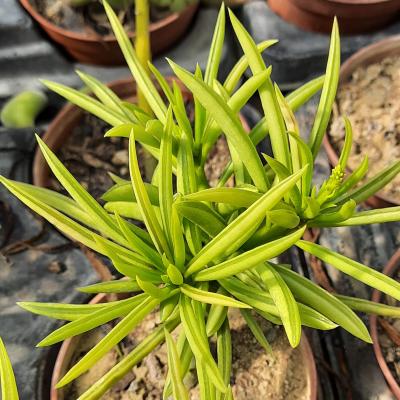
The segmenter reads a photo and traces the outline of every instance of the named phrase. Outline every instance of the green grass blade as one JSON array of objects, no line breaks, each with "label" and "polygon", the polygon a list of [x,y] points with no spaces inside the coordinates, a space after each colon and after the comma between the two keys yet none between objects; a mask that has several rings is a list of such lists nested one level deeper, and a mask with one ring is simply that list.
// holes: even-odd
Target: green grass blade
[{"label": "green grass blade", "polygon": [[2,397],[3,400],[18,400],[19,398],[14,374],[11,363],[9,358],[4,344],[2,339],[0,337],[0,382]]},{"label": "green grass blade", "polygon": [[244,271],[279,255],[296,243],[303,235],[306,227],[304,226],[286,236],[265,244],[255,248],[214,266],[204,269],[196,274],[195,273],[194,280],[197,281],[206,281],[217,280],[232,276]]},{"label": "green grass blade", "polygon": [[143,318],[147,315],[158,305],[159,301],[154,299],[147,298],[143,302],[139,304],[125,317],[102,339],[76,363],[63,377],[57,384],[56,387],[60,388],[64,386],[81,375],[88,370],[125,337],[141,322]]},{"label": "green grass blade", "polygon": [[207,368],[207,374],[214,384],[221,392],[226,393],[226,388],[223,379],[211,354],[209,346],[201,332],[205,331],[204,321],[201,321],[195,314],[189,299],[183,295],[181,297],[179,306],[181,319],[187,339],[194,355],[197,360],[203,360]]},{"label": "green grass blade", "polygon": [[104,105],[90,96],[79,91],[58,83],[52,82],[45,80],[40,80],[44,85],[52,91],[60,95],[70,102],[90,113],[113,126],[117,126],[121,124],[131,122],[124,114],[115,111]]},{"label": "green grass blade", "polygon": [[173,395],[175,399],[189,400],[189,394],[187,389],[183,383],[182,378],[182,369],[179,354],[175,343],[172,337],[169,332],[165,329],[165,337],[167,346],[168,364],[168,370],[171,376]]},{"label": "green grass blade", "polygon": [[111,387],[117,382],[129,373],[132,369],[137,364],[152,351],[165,340],[164,329],[165,327],[170,333],[178,324],[180,319],[176,318],[171,320],[160,326],[150,334],[130,353],[121,361],[105,374],[84,393],[80,396],[78,400],[93,400],[98,399]]},{"label": "green grass blade", "polygon": [[258,342],[265,350],[267,353],[272,354],[272,350],[271,346],[266,338],[262,329],[254,317],[252,316],[251,311],[247,310],[241,310],[242,315],[251,331]]},{"label": "green grass blade", "polygon": [[[231,70],[229,74],[224,83],[224,87],[229,94],[231,94],[239,82],[241,78],[249,66],[247,57],[244,54],[237,62]],[[257,51],[261,53],[270,47],[278,42],[277,40],[267,40],[262,42],[257,45]]]},{"label": "green grass blade", "polygon": [[122,52],[134,78],[137,84],[157,118],[164,124],[166,112],[166,107],[151,79],[142,65],[136,54],[130,39],[129,38],[117,16],[110,5],[105,0],[103,3],[107,15],[115,36],[118,42]]},{"label": "green grass blade", "polygon": [[[260,98],[269,128],[271,141],[274,157],[291,171],[290,162],[290,158],[288,140],[285,129],[283,117],[278,102],[271,79],[268,78],[265,82],[259,89]],[[230,19],[235,33],[248,60],[250,68],[253,74],[260,73],[266,69],[265,64],[252,38],[231,10],[229,10]]]},{"label": "green grass blade", "polygon": [[169,60],[171,66],[175,73],[191,91],[194,95],[220,127],[227,136],[238,153],[251,177],[258,188],[264,192],[267,188],[265,173],[255,147],[246,133],[243,128],[238,117],[222,99],[219,95],[218,95],[209,87],[205,83]]},{"label": "green grass blade", "polygon": [[204,82],[211,86],[213,82],[217,77],[221,58],[223,47],[225,32],[225,6],[222,2],[219,12],[211,44],[207,63],[205,71]]},{"label": "green grass blade", "polygon": [[336,299],[337,298],[353,310],[355,311],[387,317],[396,318],[400,318],[400,307],[391,306],[359,298],[358,298],[335,294]]},{"label": "green grass blade", "polygon": [[148,231],[157,249],[161,254],[166,253],[169,258],[172,259],[170,250],[166,238],[157,218],[155,212],[151,203],[142,179],[139,168],[136,150],[134,133],[132,130],[129,142],[129,166],[132,184],[133,189],[145,223]]},{"label": "green grass blade", "polygon": [[208,291],[202,290],[186,284],[183,284],[180,288],[181,292],[194,300],[204,303],[211,304],[228,307],[243,308],[252,308],[246,304],[225,295]]},{"label": "green grass blade", "polygon": [[186,274],[188,276],[203,269],[209,262],[225,253],[229,250],[231,253],[237,250],[255,231],[265,216],[266,211],[273,208],[281,199],[287,191],[293,187],[304,172],[304,169],[286,179],[271,189],[237,218],[226,227],[197,254],[192,260]]},{"label": "green grass blade", "polygon": [[276,265],[275,267],[292,291],[296,299],[308,305],[323,314],[349,332],[360,339],[370,343],[371,341],[368,331],[361,319],[346,305],[331,294],[309,280],[286,268]]},{"label": "green grass blade", "polygon": [[[88,315],[68,323],[52,332],[38,344],[39,347],[48,346],[57,343],[70,337],[75,336],[102,325],[112,320],[128,314],[131,310],[137,306],[137,298],[133,298],[128,301],[121,304],[120,302],[117,303],[108,307],[99,309]],[[148,296],[146,295],[139,295],[143,302]]]},{"label": "green grass blade", "polygon": [[315,159],[318,153],[329,122],[339,80],[340,62],[340,41],[338,24],[335,17],[332,30],[330,47],[324,84],[322,89],[320,101],[316,113],[316,117],[310,133],[309,143],[314,159]]},{"label": "green grass blade", "polygon": [[[217,333],[217,351],[218,367],[225,384],[227,388],[230,383],[231,372],[232,364],[232,349],[230,329],[228,319],[225,319],[221,327]],[[216,400],[220,400],[223,395],[221,392],[217,391],[216,396]]]},{"label": "green grass blade", "polygon": [[291,291],[283,279],[270,263],[265,263],[262,267],[257,269],[277,308],[288,338],[290,345],[294,348],[299,345],[301,337],[301,321],[297,303]]},{"label": "green grass blade", "polygon": [[295,245],[320,259],[326,263],[331,265],[346,274],[358,280],[393,297],[398,300],[400,300],[400,283],[389,277],[377,271],[351,259],[335,252],[320,245],[305,241],[300,241]]},{"label": "green grass blade", "polygon": [[135,280],[129,279],[121,279],[107,282],[102,282],[86,286],[77,288],[78,291],[85,293],[95,294],[102,293],[128,293],[140,291],[140,289]]}]

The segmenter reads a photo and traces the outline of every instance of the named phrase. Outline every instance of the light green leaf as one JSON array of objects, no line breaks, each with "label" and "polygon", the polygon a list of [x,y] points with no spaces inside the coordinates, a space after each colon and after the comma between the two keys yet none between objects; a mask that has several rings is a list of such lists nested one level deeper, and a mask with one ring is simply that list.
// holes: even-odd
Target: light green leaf
[{"label": "light green leaf", "polygon": [[142,65],[136,54],[131,41],[126,33],[124,28],[110,5],[105,1],[103,1],[104,7],[115,36],[118,42],[126,61],[137,84],[157,118],[163,123],[165,123],[166,107],[151,79]]},{"label": "light green leaf", "polygon": [[180,303],[179,306],[181,319],[185,332],[188,341],[196,360],[200,360],[204,362],[206,366],[207,375],[213,383],[221,392],[226,393],[226,388],[223,379],[211,354],[209,346],[205,339],[201,333],[204,329],[205,332],[204,319],[202,322],[195,314],[189,299],[185,296],[181,295]]},{"label": "light green leaf", "polygon": [[[214,304],[212,304],[209,310],[207,318],[206,327],[206,332],[208,337],[214,335],[221,327],[227,317],[227,313],[228,309],[227,307]],[[221,294],[226,294],[226,292],[220,287],[217,292]]]},{"label": "light green leaf", "polygon": [[[119,201],[129,201],[136,202],[136,198],[130,180],[125,182],[117,183],[104,193],[101,198],[106,202]],[[144,185],[152,205],[159,206],[159,191],[158,187],[145,182]]]},{"label": "light green leaf", "polygon": [[347,117],[344,117],[345,133],[345,140],[338,164],[340,165],[342,170],[345,171],[350,154],[352,146],[353,140],[353,136],[352,127],[350,121]]},{"label": "light green leaf", "polygon": [[160,253],[166,253],[169,258],[172,259],[170,250],[165,236],[159,223],[152,205],[146,190],[140,173],[136,151],[134,132],[132,130],[129,142],[129,166],[132,184],[132,186],[146,226],[155,246]]},{"label": "light green leaf", "polygon": [[356,279],[395,298],[395,299],[400,300],[400,283],[389,277],[377,271],[351,259],[335,252],[320,245],[302,240],[295,244],[296,246],[338,269],[344,273],[351,276]]},{"label": "light green leaf", "polygon": [[78,291],[85,293],[91,293],[95,294],[100,293],[125,293],[136,292],[140,290],[140,289],[135,280],[129,279],[121,279],[107,282],[102,282],[86,286],[77,288]]},{"label": "light green leaf", "polygon": [[270,263],[266,263],[256,269],[269,292],[278,310],[290,344],[293,348],[297,347],[300,342],[301,336],[301,321],[297,303],[291,291],[277,270]]},{"label": "light green leaf", "polygon": [[160,326],[145,338],[141,343],[136,346],[134,350],[130,353],[121,361],[105,374],[84,393],[80,396],[78,400],[91,400],[98,399],[111,387],[130,372],[135,365],[136,365],[145,357],[159,345],[163,342],[165,337],[164,332],[165,327],[170,333],[179,324],[179,318],[168,320],[164,325]]},{"label": "light green leaf", "polygon": [[182,370],[180,362],[180,359],[176,345],[170,333],[165,329],[165,335],[167,347],[168,363],[168,370],[172,378],[171,380],[172,382],[173,394],[175,399],[189,400],[189,394],[187,389],[183,383],[181,378],[182,376]]},{"label": "light green leaf", "polygon": [[[225,319],[223,324],[217,333],[217,349],[218,367],[225,384],[227,388],[230,383],[231,374],[232,358],[232,350],[230,329],[228,319]],[[216,396],[216,400],[221,399],[223,395],[221,392],[217,391]]]},{"label": "light green leaf", "polygon": [[337,298],[353,310],[365,313],[394,318],[400,318],[400,307],[391,306],[384,304],[359,298],[352,297],[341,295],[335,294],[334,296]]},{"label": "light green leaf", "polygon": [[294,232],[276,240],[265,244],[243,253],[235,257],[229,259],[221,263],[205,269],[195,274],[194,279],[196,281],[206,281],[217,280],[231,276],[254,267],[259,264],[264,262],[281,254],[299,240],[300,240],[304,233],[306,227],[303,226]]},{"label": "light green leaf", "polygon": [[19,398],[17,389],[16,382],[11,363],[9,358],[4,344],[2,339],[0,337],[0,382],[2,397],[3,400],[18,400]]},{"label": "light green leaf", "polygon": [[63,377],[57,384],[55,388],[61,388],[88,370],[125,337],[141,322],[146,315],[147,315],[158,305],[159,301],[154,299],[147,298],[133,309],[102,339],[76,363]]},{"label": "light green leaf", "polygon": [[257,187],[263,191],[267,189],[266,177],[256,150],[241,124],[239,119],[222,99],[219,95],[218,95],[202,81],[174,63],[169,61],[171,66],[175,73],[192,92],[193,94],[213,118],[227,136],[235,148]]},{"label": "light green leaf", "polygon": [[226,253],[231,253],[237,250],[247,239],[251,237],[258,227],[264,217],[267,210],[271,209],[278,203],[285,193],[294,186],[305,170],[303,169],[281,182],[266,193],[257,201],[219,233],[216,237],[205,245],[202,249],[192,260],[185,276],[188,276],[202,269],[211,261]]},{"label": "light green leaf", "polygon": [[350,226],[371,224],[380,223],[393,222],[400,221],[400,206],[392,207],[373,210],[363,211],[355,214],[350,218],[344,221],[331,224],[329,226]]},{"label": "light green leaf", "polygon": [[[291,164],[289,150],[288,140],[285,129],[284,122],[281,111],[276,96],[271,79],[269,77],[263,85],[259,87],[260,98],[265,115],[268,124],[274,157],[291,171]],[[256,44],[235,15],[229,10],[230,19],[235,33],[248,60],[250,68],[254,74],[264,71],[266,67],[261,55],[257,49]]]},{"label": "light green leaf", "polygon": [[331,294],[309,280],[290,270],[280,266],[274,265],[291,290],[297,300],[301,301],[326,316],[330,319],[355,336],[365,341],[370,343],[371,339],[367,329],[359,317],[346,305]]},{"label": "light green leaf", "polygon": [[113,128],[109,130],[105,133],[104,137],[124,137],[129,138],[131,130],[134,130],[136,140],[143,145],[152,146],[150,147],[159,148],[160,146],[160,140],[150,134],[146,130],[144,126],[138,124],[132,123],[124,123]]},{"label": "light green leaf", "polygon": [[[112,320],[128,314],[137,306],[137,298],[134,297],[123,303],[119,302],[104,309],[104,307],[99,309],[88,315],[72,321],[57,329],[51,333],[37,345],[39,347],[48,346],[64,340],[70,337],[75,336],[88,331],[104,324]],[[141,294],[137,296],[143,301],[149,296]]]},{"label": "light green leaf", "polygon": [[193,299],[202,303],[212,304],[222,306],[228,307],[245,308],[251,308],[250,306],[235,299],[231,297],[218,293],[207,291],[202,290],[186,284],[183,284],[180,288],[181,292],[187,296]]},{"label": "light green leaf", "polygon": [[265,349],[267,353],[272,354],[272,349],[267,339],[266,338],[262,329],[253,316],[252,317],[251,311],[247,310],[241,310],[241,312],[248,326],[260,345]]},{"label": "light green leaf", "polygon": [[328,208],[325,212],[321,212],[318,217],[312,220],[307,223],[308,226],[331,226],[346,220],[350,218],[354,213],[356,206],[356,202],[351,199],[346,202],[340,206],[332,209]]},{"label": "light green leaf", "polygon": [[60,95],[72,103],[94,115],[112,126],[117,126],[121,124],[130,122],[128,118],[124,114],[115,111],[104,105],[90,96],[79,91],[58,83],[52,82],[45,80],[41,80],[42,83],[51,90]]},{"label": "light green leaf", "polygon": [[335,17],[333,24],[330,47],[324,84],[322,89],[321,96],[313,126],[310,133],[309,143],[311,148],[314,159],[315,159],[318,153],[331,116],[331,112],[336,93],[339,80],[340,62],[340,40],[337,20]]}]

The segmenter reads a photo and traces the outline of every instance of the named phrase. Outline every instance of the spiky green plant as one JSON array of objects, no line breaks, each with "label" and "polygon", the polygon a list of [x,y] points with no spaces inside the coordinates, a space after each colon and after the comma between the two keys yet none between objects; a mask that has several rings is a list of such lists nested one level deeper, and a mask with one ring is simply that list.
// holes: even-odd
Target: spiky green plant
[{"label": "spiky green plant", "polygon": [[[52,171],[71,197],[1,177],[3,184],[22,201],[69,236],[109,258],[125,279],[102,283],[78,289],[87,293],[133,293],[126,299],[98,305],[78,305],[35,303],[20,303],[22,307],[38,314],[69,321],[40,342],[38,346],[48,346],[115,320],[119,321],[106,336],[68,371],[58,384],[60,388],[85,372],[133,330],[146,315],[159,309],[162,322],[154,331],[79,398],[97,399],[156,347],[166,341],[168,349],[169,373],[164,393],[180,400],[189,397],[182,380],[194,359],[203,399],[229,399],[232,395],[229,387],[231,364],[230,334],[227,313],[229,307],[239,308],[257,340],[268,350],[268,343],[254,316],[254,312],[275,324],[282,324],[291,345],[295,348],[299,343],[303,326],[326,330],[339,326],[366,342],[371,341],[367,328],[353,310],[400,317],[400,309],[362,300],[332,294],[287,267],[269,261],[294,245],[360,281],[400,300],[400,284],[377,271],[321,246],[301,240],[306,227],[347,226],[400,220],[400,207],[360,212],[355,212],[355,205],[379,190],[399,172],[400,161],[360,186],[367,168],[367,161],[348,176],[345,168],[352,141],[350,123],[346,119],[346,142],[338,164],[319,189],[312,182],[314,165],[330,116],[338,81],[340,58],[338,26],[334,23],[326,75],[312,81],[285,97],[270,78],[271,68],[265,65],[260,53],[276,42],[268,41],[256,45],[232,12],[229,19],[245,53],[222,84],[217,79],[225,31],[225,8],[220,10],[204,76],[198,67],[194,75],[170,61],[173,71],[193,95],[195,111],[193,124],[186,112],[180,85],[175,81],[171,87],[153,65],[149,67],[160,89],[145,71],[111,7],[105,2],[105,8],[133,76],[152,110],[152,115],[120,99],[105,86],[90,76],[79,73],[82,79],[92,90],[97,99],[56,83],[44,82],[49,88],[113,126],[106,136],[128,137],[130,182],[115,177],[115,185],[103,195],[104,207],[95,201],[79,184],[39,137],[38,143]],[[204,171],[208,154],[221,134],[226,136],[232,160],[222,175],[218,187],[209,187]],[[322,88],[322,94],[308,142],[301,137],[293,112]],[[247,134],[239,121],[239,111],[257,91],[266,116]],[[138,142],[158,160],[158,166],[150,183],[143,182],[139,169],[136,148]],[[268,136],[272,144],[273,156],[259,157],[255,146]],[[217,335],[217,361],[210,352],[209,338]],[[177,344],[169,333],[181,326]],[[239,86],[247,67],[253,75]],[[233,174],[236,187],[226,187],[225,183]],[[142,221],[147,229],[140,229],[131,219]]]}]

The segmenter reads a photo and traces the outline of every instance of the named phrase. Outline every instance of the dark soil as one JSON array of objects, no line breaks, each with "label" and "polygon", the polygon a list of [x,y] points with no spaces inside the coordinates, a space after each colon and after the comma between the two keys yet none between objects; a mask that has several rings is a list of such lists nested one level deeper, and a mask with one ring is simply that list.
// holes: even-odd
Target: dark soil
[{"label": "dark soil", "polygon": [[[90,194],[98,200],[102,194],[112,186],[113,182],[107,172],[111,172],[125,179],[129,179],[128,160],[128,139],[124,138],[104,138],[104,134],[111,127],[96,117],[85,113],[80,124],[73,130],[67,141],[58,152],[58,156],[62,162],[71,173]],[[144,149],[138,147],[139,159],[142,175],[145,176],[145,170],[143,160]],[[64,190],[56,179],[52,177],[51,184],[53,189],[65,194]]]},{"label": "dark soil", "polygon": [[[281,329],[266,322],[262,323],[263,330],[269,339],[273,349],[273,355],[267,354],[254,338],[238,312],[233,312],[230,316],[230,324],[232,331],[233,361],[233,372],[231,380],[235,400],[305,400],[309,398],[310,386],[305,363],[300,350],[291,348],[283,334]],[[160,400],[167,371],[167,358],[165,345],[162,345],[149,355],[128,374],[122,381],[118,383],[103,396],[102,400]],[[93,368],[76,380],[69,389],[66,398],[76,398],[113,366],[151,331],[158,325],[158,314],[151,314],[144,321],[119,347],[118,351],[114,350],[105,357]],[[77,353],[77,357],[71,363],[75,362],[106,334],[106,328],[100,328],[84,335]],[[199,400],[199,393],[195,372],[192,368],[185,381],[190,391],[191,400]],[[174,332],[175,338],[178,332]]]},{"label": "dark soil", "polygon": [[[72,7],[68,5],[68,1],[64,0],[31,0],[33,4],[40,14],[57,26],[69,30],[94,35],[106,36],[112,34],[112,30],[105,13],[101,1],[94,1],[87,5],[80,7]],[[117,11],[118,16],[126,31],[130,32],[134,32],[135,28],[134,6],[130,5],[124,10]],[[150,18],[151,22],[156,22],[163,19],[171,13],[168,9],[164,9],[160,7],[151,6],[150,13]]]},{"label": "dark soil", "polygon": [[[364,157],[368,155],[369,162],[368,179],[400,159],[400,57],[388,57],[377,63],[355,70],[350,81],[340,86],[329,132],[332,141],[337,151],[343,147],[344,139],[344,129],[342,116],[346,116],[350,119],[353,129],[353,146],[349,161],[349,167],[353,170],[359,165]],[[392,198],[394,202],[400,203],[400,175],[380,191],[383,195]]]}]

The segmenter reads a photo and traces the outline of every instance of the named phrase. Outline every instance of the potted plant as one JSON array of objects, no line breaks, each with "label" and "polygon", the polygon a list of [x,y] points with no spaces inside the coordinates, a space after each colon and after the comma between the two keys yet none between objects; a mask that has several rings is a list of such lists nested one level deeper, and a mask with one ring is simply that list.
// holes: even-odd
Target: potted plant
[{"label": "potted plant", "polygon": [[[97,0],[60,0],[56,2],[48,2],[40,0],[20,0],[22,5],[31,16],[54,41],[64,47],[68,54],[80,62],[101,65],[123,65],[124,59],[115,37],[112,32],[102,9],[101,1]],[[185,3],[185,1],[153,1],[151,7],[152,13],[151,17],[146,9],[146,1],[116,0],[111,2],[112,6],[116,9],[123,20],[128,30],[130,39],[135,39],[135,31],[148,24],[151,38],[151,46],[153,54],[159,54],[168,49],[184,35],[191,23],[198,7],[197,3]],[[134,3],[138,12],[134,12]]]},{"label": "potted plant", "polygon": [[[193,127],[188,121],[179,90],[172,91],[157,71],[153,70],[165,95],[163,99],[142,65],[112,8],[105,2],[106,11],[137,84],[151,108],[153,116],[138,108],[131,108],[135,121],[117,121],[107,136],[121,136],[129,139],[129,166],[131,179],[127,182],[119,179],[106,195],[106,204],[102,208],[74,178],[39,137],[39,145],[51,169],[71,197],[2,177],[1,182],[24,203],[68,235],[109,258],[125,279],[106,282],[81,289],[87,292],[132,293],[128,298],[104,304],[74,305],[24,302],[20,306],[35,313],[69,321],[42,340],[39,346],[47,346],[81,334],[117,319],[116,325],[67,372],[57,384],[57,388],[63,387],[87,371],[153,313],[159,313],[160,322],[127,354],[79,395],[80,399],[98,399],[160,344],[167,342],[168,374],[165,395],[172,393],[175,399],[188,399],[188,392],[183,379],[194,361],[201,399],[232,398],[231,377],[231,337],[228,309],[238,309],[261,346],[268,350],[268,341],[258,319],[282,325],[291,347],[300,345],[303,326],[325,330],[341,327],[362,340],[372,342],[368,330],[353,310],[397,316],[399,309],[364,300],[331,294],[285,265],[276,264],[271,260],[294,245],[360,281],[400,300],[400,284],[383,274],[320,245],[302,240],[306,227],[347,226],[400,220],[400,213],[397,207],[356,213],[355,205],[383,187],[391,173],[400,171],[400,161],[394,164],[391,171],[382,171],[362,186],[354,175],[345,173],[352,140],[351,124],[346,119],[346,145],[330,177],[318,189],[312,182],[314,164],[329,120],[339,78],[340,48],[338,25],[334,23],[326,73],[316,117],[307,143],[301,138],[292,109],[300,104],[306,93],[320,85],[321,80],[314,81],[295,94],[285,98],[274,84],[260,54],[260,50],[235,16],[230,12],[232,26],[245,54],[238,67],[231,73],[229,82],[237,81],[249,65],[253,75],[235,91],[235,86],[223,85],[216,80],[225,21],[222,16],[218,20],[209,63],[203,78],[199,70],[192,74],[170,61],[173,71],[193,95],[195,102],[195,117]],[[122,105],[102,85],[96,85],[97,92],[102,93],[102,103],[90,100],[73,90],[51,83],[46,84],[69,98],[75,97],[91,112],[105,119],[120,119]],[[204,159],[222,132],[227,137],[232,160],[215,188],[210,188],[204,173]],[[241,126],[238,112],[257,89],[266,116],[248,135]],[[140,143],[159,160],[151,182],[144,182],[140,174],[135,143]],[[268,134],[271,142],[272,156],[265,155],[265,166],[254,145]],[[230,176],[234,176],[234,187],[224,186]],[[133,219],[142,221],[146,229],[133,224]],[[177,328],[180,334],[177,340],[172,334]],[[216,357],[210,350],[216,346]]]},{"label": "potted plant", "polygon": [[289,0],[268,0],[268,4],[271,9],[287,21],[307,30],[325,33],[329,33],[332,22],[335,16],[339,19],[342,33],[347,34],[357,34],[374,31],[383,28],[399,17],[400,7],[399,1],[394,0]]},{"label": "potted plant", "polygon": [[[388,167],[400,157],[399,129],[397,124],[399,107],[396,93],[397,77],[396,73],[400,67],[400,36],[392,36],[370,45],[358,51],[343,64],[340,71],[340,84],[332,118],[324,144],[331,165],[336,165],[341,150],[344,144],[345,131],[340,114],[346,114],[352,123],[354,145],[349,157],[348,170],[357,174],[364,174],[367,179],[378,171]],[[400,205],[399,178],[395,178],[375,195],[368,199],[368,204],[374,207],[384,207],[388,205]],[[362,166],[356,173],[360,161]]]}]

